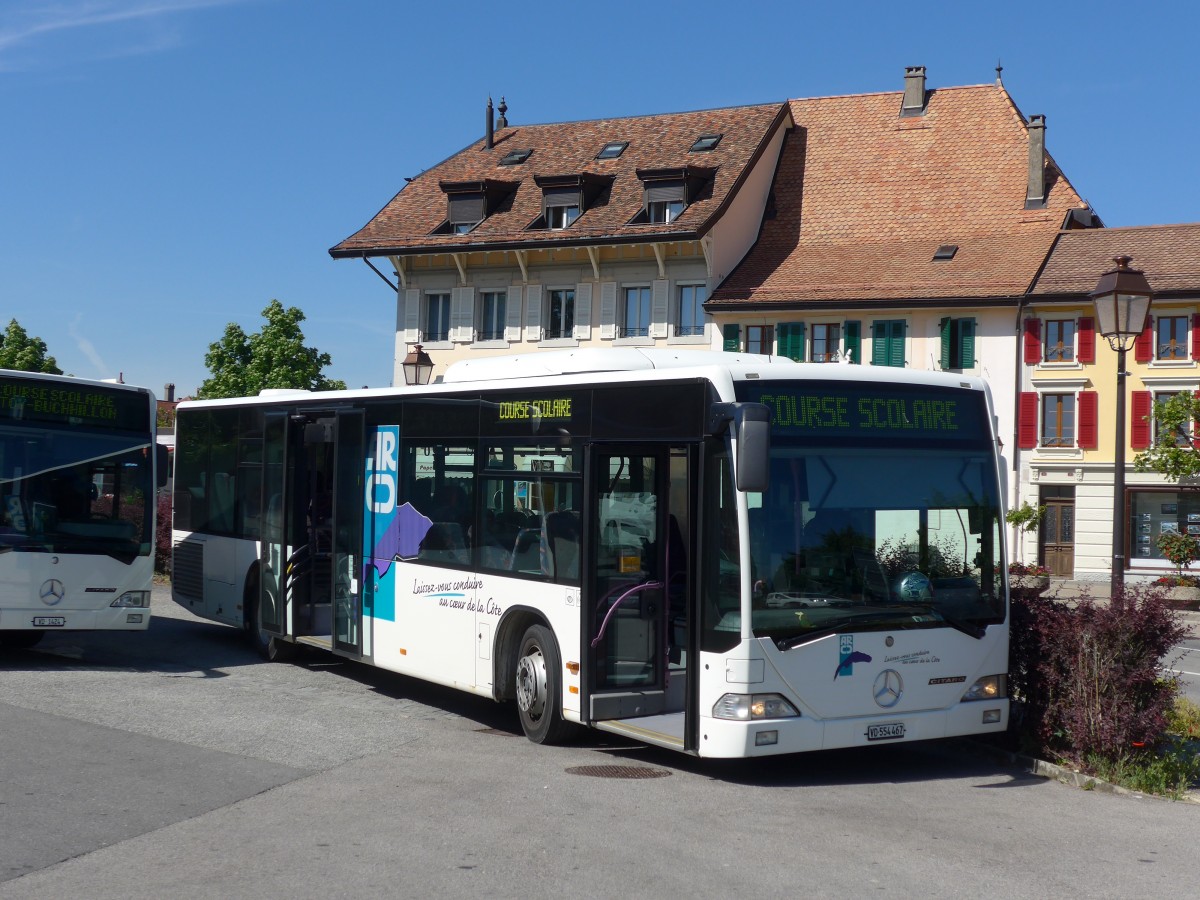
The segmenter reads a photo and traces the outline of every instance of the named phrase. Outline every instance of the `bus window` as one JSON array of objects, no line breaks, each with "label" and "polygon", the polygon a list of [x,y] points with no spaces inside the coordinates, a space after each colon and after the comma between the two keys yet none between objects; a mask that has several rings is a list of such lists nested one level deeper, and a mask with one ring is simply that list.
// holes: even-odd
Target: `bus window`
[{"label": "bus window", "polygon": [[475,448],[459,440],[451,444],[405,442],[401,448],[402,495],[415,510],[431,522],[418,551],[417,559],[437,565],[469,565],[471,560],[471,541],[474,516],[474,486]]}]

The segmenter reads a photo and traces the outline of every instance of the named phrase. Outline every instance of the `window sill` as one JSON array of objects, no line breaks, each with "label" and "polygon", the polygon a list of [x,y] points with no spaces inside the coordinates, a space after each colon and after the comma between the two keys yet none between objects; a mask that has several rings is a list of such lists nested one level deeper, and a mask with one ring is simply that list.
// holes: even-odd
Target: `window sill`
[{"label": "window sill", "polygon": [[[422,340],[420,342],[423,349],[427,351],[432,350],[453,350],[455,345],[453,341],[446,340],[444,341],[430,341]],[[411,344],[417,342],[406,342]]]},{"label": "window sill", "polygon": [[544,338],[537,343],[540,348],[575,348],[579,346],[579,342],[573,338]]},{"label": "window sill", "polygon": [[1076,361],[1064,361],[1058,362],[1042,361],[1035,365],[1035,371],[1053,371],[1076,370],[1083,370],[1083,365]]},{"label": "window sill", "polygon": [[617,338],[613,340],[613,346],[642,347],[653,347],[655,344],[655,339],[648,337],[640,337],[635,337]]},{"label": "window sill", "polygon": [[710,338],[705,334],[699,334],[695,335],[679,335],[667,338],[668,345],[703,345],[707,346],[711,343]]},{"label": "window sill", "polygon": [[490,340],[477,340],[471,343],[471,349],[489,350],[494,349],[508,349],[511,343],[503,339]]},{"label": "window sill", "polygon": [[1185,359],[1165,360],[1157,359],[1152,361],[1148,364],[1151,369],[1156,369],[1161,368],[1166,369],[1177,368],[1196,368],[1196,361],[1189,359]]},{"label": "window sill", "polygon": [[1083,450],[1076,447],[1056,446],[1039,446],[1033,451],[1035,456],[1045,459],[1082,459],[1084,455]]}]

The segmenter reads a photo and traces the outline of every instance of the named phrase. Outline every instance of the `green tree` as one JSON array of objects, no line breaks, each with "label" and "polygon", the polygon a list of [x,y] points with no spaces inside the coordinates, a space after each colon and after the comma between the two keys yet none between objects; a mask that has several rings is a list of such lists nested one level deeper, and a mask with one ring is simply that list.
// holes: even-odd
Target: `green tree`
[{"label": "green tree", "polygon": [[31,338],[14,317],[0,336],[0,368],[62,375],[63,371],[58,367],[55,358],[47,355],[47,346],[44,340],[37,337]]},{"label": "green tree", "polygon": [[1200,397],[1190,391],[1182,391],[1163,401],[1155,401],[1149,420],[1153,423],[1155,439],[1151,447],[1135,456],[1134,464],[1137,471],[1155,471],[1177,481],[1200,475],[1200,449],[1196,443],[1196,423],[1200,416]]},{"label": "green tree", "polygon": [[297,307],[284,308],[278,300],[272,300],[262,314],[266,321],[261,330],[248,336],[237,323],[228,323],[221,339],[210,346],[204,362],[212,375],[204,381],[197,392],[198,398],[207,399],[257,395],[262,389],[302,389],[315,391],[345,389],[344,381],[326,379],[321,370],[332,363],[330,355],[305,346],[300,324],[306,317]]}]

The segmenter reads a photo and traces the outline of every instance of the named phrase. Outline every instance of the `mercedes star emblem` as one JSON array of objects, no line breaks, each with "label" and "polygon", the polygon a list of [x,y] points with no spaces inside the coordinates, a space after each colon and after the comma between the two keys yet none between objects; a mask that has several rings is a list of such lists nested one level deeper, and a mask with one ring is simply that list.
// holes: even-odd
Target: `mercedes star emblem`
[{"label": "mercedes star emblem", "polygon": [[39,592],[39,597],[42,602],[49,606],[53,606],[59,603],[64,597],[64,587],[61,581],[54,579],[48,579],[42,583]]},{"label": "mercedes star emblem", "polygon": [[890,708],[895,706],[901,698],[903,691],[903,683],[900,674],[891,668],[879,673],[874,682],[873,689],[873,696],[876,703],[883,708]]}]

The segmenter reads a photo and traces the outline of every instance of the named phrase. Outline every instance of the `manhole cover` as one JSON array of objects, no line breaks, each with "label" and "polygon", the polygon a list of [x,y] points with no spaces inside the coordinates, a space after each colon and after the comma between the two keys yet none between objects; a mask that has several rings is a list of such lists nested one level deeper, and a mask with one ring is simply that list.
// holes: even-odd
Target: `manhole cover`
[{"label": "manhole cover", "polygon": [[592,777],[624,779],[644,779],[666,777],[672,773],[666,770],[643,767],[610,765],[573,766],[566,769],[566,773]]}]

